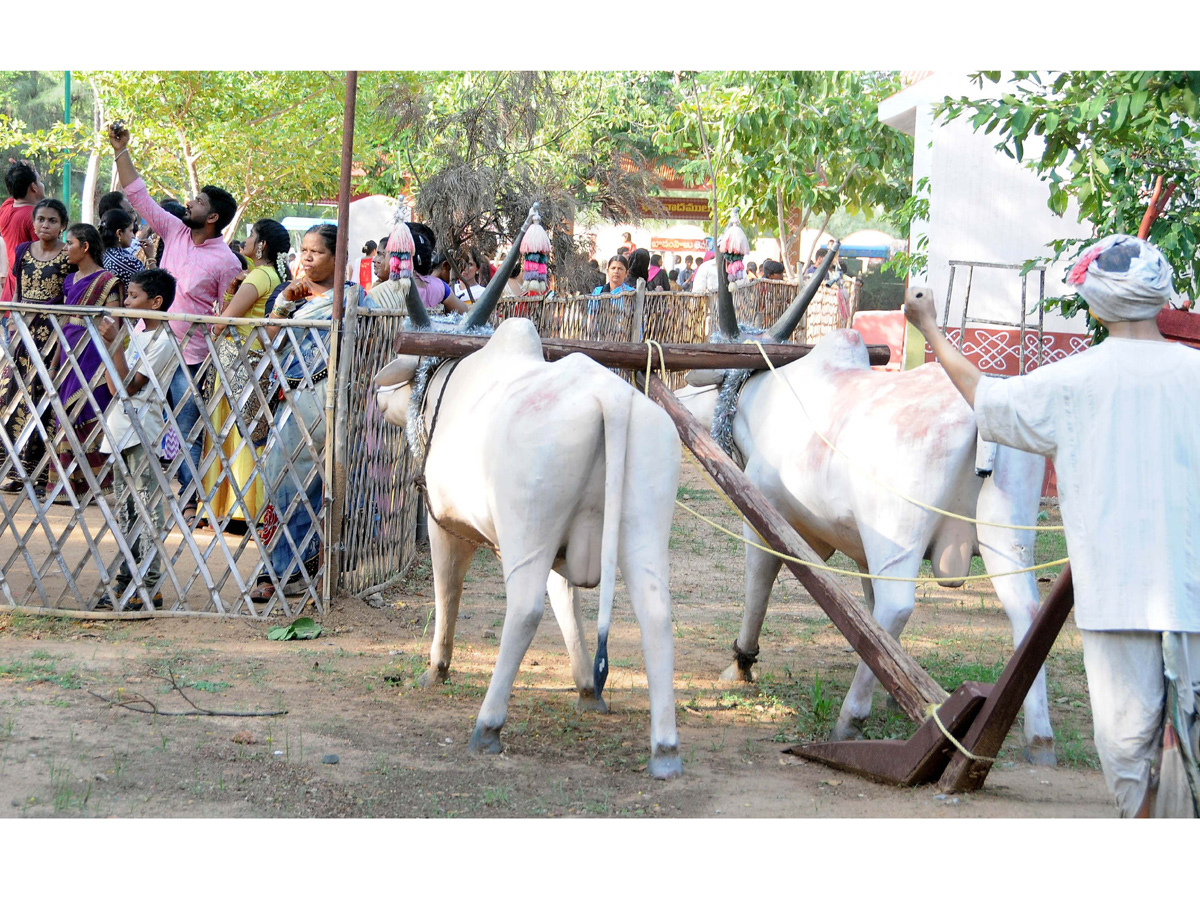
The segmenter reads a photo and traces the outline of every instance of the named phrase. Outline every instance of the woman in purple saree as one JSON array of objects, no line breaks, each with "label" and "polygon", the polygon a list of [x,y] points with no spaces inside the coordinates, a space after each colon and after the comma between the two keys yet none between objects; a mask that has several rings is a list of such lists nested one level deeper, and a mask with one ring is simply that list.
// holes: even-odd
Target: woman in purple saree
[{"label": "woman in purple saree", "polygon": [[[89,337],[83,317],[69,317],[61,323],[67,346],[60,348],[59,368],[66,373],[59,390],[69,421],[61,423],[64,433],[57,450],[64,474],[69,473],[76,493],[86,490],[86,481],[79,466],[70,472],[75,456],[66,434],[68,429],[73,430],[94,473],[99,473],[107,457],[97,451],[101,435],[99,425],[112,395],[105,380],[100,348]],[[68,261],[78,270],[66,277],[64,284],[65,305],[73,306],[122,306],[123,286],[119,278],[102,268],[103,248],[100,235],[92,225],[79,223],[67,229],[66,246]],[[68,361],[68,353],[74,353],[79,371]]]}]

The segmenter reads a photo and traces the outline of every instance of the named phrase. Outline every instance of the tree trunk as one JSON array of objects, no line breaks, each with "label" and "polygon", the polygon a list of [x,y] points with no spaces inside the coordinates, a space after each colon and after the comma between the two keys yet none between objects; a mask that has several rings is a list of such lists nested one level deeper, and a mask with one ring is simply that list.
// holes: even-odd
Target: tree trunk
[{"label": "tree trunk", "polygon": [[785,277],[790,280],[793,276],[793,269],[789,262],[785,252],[786,236],[786,225],[782,190],[777,187],[776,192],[777,222],[778,221],[777,242],[782,263],[785,268]]},{"label": "tree trunk", "polygon": [[88,224],[94,224],[95,198],[99,164],[99,155],[98,151],[92,151],[88,159],[81,197],[81,221]]},{"label": "tree trunk", "polygon": [[234,238],[241,219],[253,198],[252,196],[247,196],[238,206],[232,220],[223,233],[226,243],[230,243]]},{"label": "tree trunk", "polygon": [[190,142],[186,132],[180,124],[176,123],[176,130],[192,198],[196,196],[200,191],[198,172],[196,165],[197,156],[191,152]]}]

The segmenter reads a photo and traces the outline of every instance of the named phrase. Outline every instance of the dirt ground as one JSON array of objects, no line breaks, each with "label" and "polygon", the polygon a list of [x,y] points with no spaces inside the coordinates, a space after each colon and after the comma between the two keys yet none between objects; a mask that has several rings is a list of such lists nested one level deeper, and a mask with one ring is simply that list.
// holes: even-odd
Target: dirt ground
[{"label": "dirt ground", "polygon": [[[0,816],[361,817],[1114,817],[1094,752],[1078,634],[1069,622],[1048,661],[1052,721],[1058,738],[1059,767],[1034,768],[1022,761],[1019,721],[982,791],[947,798],[936,787],[890,788],[781,753],[793,743],[826,737],[858,659],[790,573],[777,582],[764,633],[756,686],[720,683],[741,616],[742,564],[738,543],[677,509],[672,544],[677,714],[685,774],[667,783],[647,777],[649,718],[639,633],[627,599],[619,592],[610,645],[609,715],[577,714],[565,647],[548,611],[517,679],[499,758],[468,754],[467,741],[494,663],[505,605],[498,563],[482,550],[470,572],[460,612],[452,676],[446,685],[425,691],[412,685],[427,659],[433,604],[427,558],[373,605],[347,597],[337,600],[315,641],[268,641],[267,628],[280,622],[171,617],[99,622],[0,614]],[[964,680],[993,681],[1012,650],[1010,626],[986,581],[955,590],[923,589],[901,643],[950,691]],[[692,467],[685,465],[680,498],[733,528],[735,515]],[[287,711],[276,717],[187,717],[152,715],[112,704],[146,697],[164,713],[196,707],[225,712]],[[867,737],[906,737],[914,727],[878,694]],[[1064,555],[1053,537],[1047,537],[1038,561]],[[587,592],[589,621],[595,620],[595,591]],[[847,576],[846,585],[861,597],[858,580]]]}]

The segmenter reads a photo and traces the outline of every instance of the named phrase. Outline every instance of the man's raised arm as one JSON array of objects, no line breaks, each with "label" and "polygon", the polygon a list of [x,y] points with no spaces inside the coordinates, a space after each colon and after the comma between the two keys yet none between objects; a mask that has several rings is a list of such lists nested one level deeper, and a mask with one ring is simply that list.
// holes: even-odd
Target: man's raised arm
[{"label": "man's raised arm", "polygon": [[151,199],[144,183],[133,164],[128,147],[131,133],[118,121],[109,126],[108,137],[115,154],[114,159],[119,181],[130,203],[158,235],[164,236],[180,229],[187,229],[180,220],[164,210]]},{"label": "man's raised arm", "polygon": [[954,347],[937,326],[932,293],[928,287],[911,287],[907,290],[904,311],[907,320],[919,330],[928,342],[937,360],[943,367],[952,382],[970,405],[974,407],[976,388],[981,377],[980,371]]}]

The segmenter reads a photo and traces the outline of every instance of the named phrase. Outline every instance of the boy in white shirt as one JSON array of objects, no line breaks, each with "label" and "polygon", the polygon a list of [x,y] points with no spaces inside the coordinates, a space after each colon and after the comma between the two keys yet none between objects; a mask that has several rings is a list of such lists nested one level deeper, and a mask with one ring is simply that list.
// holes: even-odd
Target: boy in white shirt
[{"label": "boy in white shirt", "polygon": [[[114,396],[106,415],[106,435],[100,447],[101,452],[121,454],[132,480],[128,484],[119,464],[113,466],[113,491],[119,499],[118,520],[122,533],[128,537],[140,526],[142,533],[129,548],[139,568],[146,556],[155,552],[150,534],[163,534],[165,518],[162,496],[151,466],[157,465],[165,427],[163,400],[178,364],[171,333],[164,320],[142,319],[144,330],[130,332],[128,355],[119,344],[112,352],[113,365],[126,385],[131,405],[145,433],[148,444],[143,444],[118,395],[118,387],[106,367],[106,381]],[[165,270],[157,267],[133,275],[123,306],[129,309],[166,311],[171,305],[175,294],[175,279]],[[113,609],[135,578],[122,558],[111,596],[103,587],[95,609]],[[161,578],[161,561],[155,554],[141,582],[157,610],[162,607],[162,595],[156,590]],[[120,324],[107,316],[98,325],[100,335],[110,347],[120,334]],[[145,520],[139,517],[131,491],[138,492],[149,515]],[[142,610],[144,603],[135,594],[123,609]],[[152,371],[162,394],[155,389],[146,370]],[[154,449],[153,461],[147,449]]]},{"label": "boy in white shirt", "polygon": [[[1053,458],[1058,478],[1059,496],[1074,585],[1076,624],[1081,634],[1098,753],[1107,782],[1123,817],[1195,813],[1200,792],[1200,726],[1195,713],[1200,691],[1200,419],[1192,414],[1194,386],[1200,378],[1200,352],[1163,339],[1154,317],[1173,296],[1171,267],[1154,246],[1136,237],[1113,235],[1094,243],[1080,258],[1066,279],[1089,304],[1091,315],[1108,328],[1109,338],[1084,352],[1010,380],[983,376],[939,331],[930,290],[910,288],[905,315],[924,335],[949,377],[973,408],[982,438]],[[1171,745],[1175,732],[1188,777],[1162,781],[1156,803],[1153,773],[1163,747]]]}]

